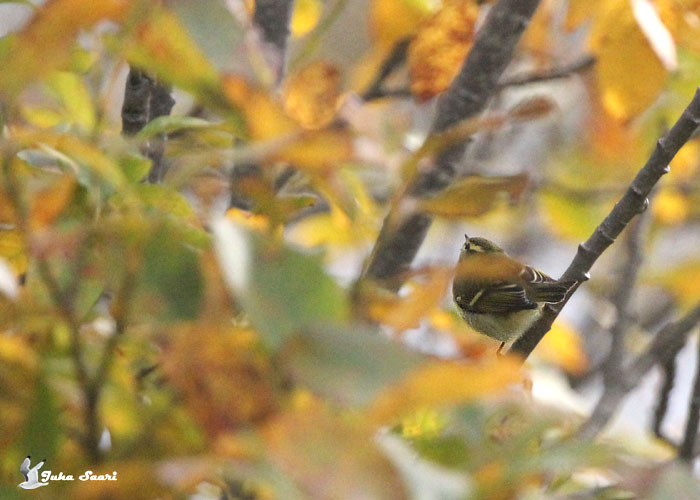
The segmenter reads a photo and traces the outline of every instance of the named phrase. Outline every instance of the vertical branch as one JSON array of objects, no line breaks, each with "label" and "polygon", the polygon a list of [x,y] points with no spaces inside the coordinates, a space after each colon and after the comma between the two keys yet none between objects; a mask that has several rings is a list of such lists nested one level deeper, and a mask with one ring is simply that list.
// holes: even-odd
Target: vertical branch
[{"label": "vertical branch", "polygon": [[697,438],[700,421],[700,339],[698,342],[698,350],[696,360],[696,370],[693,390],[690,398],[688,412],[686,427],[683,440],[679,452],[679,458],[687,462],[693,461],[694,455],[694,449]]},{"label": "vertical branch", "polygon": [[[286,66],[287,43],[290,31],[289,27],[293,8],[294,0],[256,0],[253,21],[260,31],[266,48],[265,54],[275,73],[275,84],[280,85],[284,77]],[[247,181],[254,181],[262,178],[262,172],[260,165],[253,163],[247,163],[234,166],[231,172],[231,195],[229,206],[238,208],[251,209],[251,202],[247,199],[246,193],[239,187]]]},{"label": "vertical branch", "polygon": [[260,30],[267,48],[266,53],[267,59],[275,74],[275,82],[278,86],[283,79],[286,66],[287,43],[290,31],[289,27],[293,8],[294,0],[256,0],[253,22]]},{"label": "vertical branch", "polygon": [[548,331],[564,306],[581,283],[588,279],[588,273],[598,258],[615,240],[633,218],[647,208],[648,202],[647,197],[660,178],[669,171],[669,163],[680,149],[687,141],[700,124],[700,88],[672,128],[661,138],[657,141],[656,147],[644,166],[640,170],[623,196],[586,242],[580,244],[576,256],[560,279],[564,281],[578,281],[572,291],[565,300],[558,304],[546,307],[538,320],[512,346],[511,351],[526,359]]},{"label": "vertical branch", "polygon": [[[137,134],[147,123],[160,116],[164,116],[169,114],[175,102],[170,93],[170,89],[137,68],[130,68],[125,87],[124,101],[122,108],[122,132],[129,136]],[[163,155],[165,135],[150,139],[144,148],[144,154],[152,160],[152,166],[148,176],[148,182],[155,183],[162,181],[165,171],[163,160]]]},{"label": "vertical branch", "polygon": [[[468,54],[459,73],[447,91],[439,98],[437,111],[432,126],[432,133],[438,133],[461,121],[475,116],[485,108],[490,98],[498,89],[498,82],[514,54],[515,48],[537,7],[540,0],[499,0],[490,10],[482,28],[478,32],[475,42]],[[409,267],[422,243],[432,222],[431,218],[425,213],[415,212],[399,218],[399,224],[394,224],[397,214],[389,214],[385,220],[364,274],[367,278],[384,281],[392,280],[392,288],[400,288],[401,282],[397,278]],[[461,143],[444,150],[429,169],[420,175],[409,191],[411,195],[420,197],[433,194],[447,187],[456,176],[456,165],[463,155],[467,144]]]},{"label": "vertical branch", "polygon": [[656,437],[663,440],[668,440],[663,433],[662,426],[668,407],[671,392],[674,386],[676,370],[676,358],[679,349],[677,349],[666,363],[662,364],[663,378],[663,383],[659,390],[658,401],[654,413],[654,417],[652,425],[653,432]]}]

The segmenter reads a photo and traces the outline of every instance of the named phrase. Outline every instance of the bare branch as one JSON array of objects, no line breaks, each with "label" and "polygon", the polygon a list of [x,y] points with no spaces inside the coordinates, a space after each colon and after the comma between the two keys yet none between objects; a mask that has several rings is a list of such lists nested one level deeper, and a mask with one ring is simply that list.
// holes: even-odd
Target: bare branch
[{"label": "bare branch", "polygon": [[689,462],[693,460],[695,456],[694,450],[697,439],[698,429],[700,422],[700,342],[698,342],[698,350],[696,360],[696,370],[693,390],[690,398],[686,426],[683,440],[679,450],[679,459]]},{"label": "bare branch", "polygon": [[643,353],[639,355],[621,375],[616,383],[606,386],[605,391],[588,421],[581,426],[579,436],[585,439],[590,439],[600,432],[612,416],[622,400],[639,382],[644,375],[656,364],[665,365],[678,351],[679,347],[685,343],[690,333],[700,322],[700,303],[680,320],[669,324],[660,330],[649,344]]},{"label": "bare branch", "polygon": [[[389,55],[382,64],[375,78],[366,91],[362,94],[362,98],[367,101],[387,96],[388,91],[383,88],[384,82],[394,71],[404,63],[411,38],[406,38],[396,43]],[[410,90],[408,94],[410,97]]]},{"label": "bare branch", "polygon": [[655,435],[660,439],[668,441],[662,430],[663,421],[667,412],[671,392],[674,386],[676,367],[676,357],[678,350],[662,367],[663,373],[663,383],[659,390],[656,407],[654,413],[654,417],[652,425],[652,429]]},{"label": "bare branch", "polygon": [[[170,89],[136,68],[131,68],[126,82],[124,100],[122,108],[122,132],[126,135],[135,135],[148,123],[155,118],[169,114],[175,102],[170,93]],[[151,170],[148,175],[148,181],[152,183],[161,182],[165,173],[165,167],[162,160],[165,136],[150,139],[143,150],[144,154],[150,158],[152,162]]]},{"label": "bare branch", "polygon": [[[491,8],[459,73],[447,91],[441,95],[432,128],[432,133],[438,133],[459,122],[474,116],[482,111],[498,87],[498,82],[513,56],[515,48],[537,7],[540,0],[500,0]],[[431,218],[425,213],[415,212],[402,217],[399,224],[394,224],[397,215],[390,213],[385,220],[364,274],[367,278],[384,281],[393,281],[392,289],[400,286],[402,280],[396,279],[409,267],[424,239],[431,224]],[[452,146],[441,153],[432,166],[419,176],[410,189],[410,194],[417,196],[431,195],[447,187],[456,177],[456,165],[465,152],[466,142]]]},{"label": "bare branch", "polygon": [[500,89],[516,86],[520,86],[565,78],[592,68],[596,61],[595,57],[588,55],[570,64],[537,73],[528,73],[520,75],[516,75],[503,80],[498,85]]},{"label": "bare branch", "polygon": [[266,52],[268,62],[272,67],[275,74],[277,85],[281,82],[284,75],[286,62],[287,42],[290,31],[289,26],[293,8],[294,0],[257,0],[255,3],[255,9],[253,17],[254,24],[260,29],[262,37],[268,48]]},{"label": "bare branch", "polygon": [[580,245],[577,254],[561,278],[565,281],[578,281],[572,292],[562,303],[546,307],[542,315],[522,337],[515,342],[510,351],[527,358],[547,332],[551,329],[552,324],[572,294],[582,282],[588,279],[588,273],[598,258],[616,239],[633,217],[645,210],[648,205],[647,197],[660,178],[669,171],[668,165],[677,152],[689,139],[700,123],[700,88],[672,129],[659,140],[651,156],[639,172],[623,196],[616,204],[610,213],[596,229],[589,239]]}]

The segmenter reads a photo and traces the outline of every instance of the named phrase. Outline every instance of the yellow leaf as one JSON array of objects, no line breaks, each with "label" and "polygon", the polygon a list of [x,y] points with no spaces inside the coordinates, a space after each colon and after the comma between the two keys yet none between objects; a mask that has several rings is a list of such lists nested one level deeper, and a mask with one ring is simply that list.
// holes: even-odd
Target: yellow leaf
[{"label": "yellow leaf", "polygon": [[286,161],[301,168],[314,171],[323,172],[332,167],[336,167],[352,160],[354,155],[353,140],[348,131],[341,129],[328,129],[304,134],[302,139],[286,148],[277,155],[278,159]]},{"label": "yellow leaf", "polygon": [[510,177],[492,177],[470,176],[457,182],[444,191],[432,198],[421,200],[420,205],[421,209],[432,214],[444,217],[474,217],[482,215],[490,211],[501,197],[506,197],[512,202],[518,201],[527,184],[527,175],[517,175]]},{"label": "yellow leaf", "polygon": [[29,343],[22,336],[18,335],[9,336],[5,334],[0,334],[0,364],[7,366],[13,366],[16,370],[19,366],[23,369],[33,371],[38,365],[38,356],[36,351],[32,349]]},{"label": "yellow leaf", "polygon": [[685,221],[690,213],[689,199],[676,189],[667,186],[661,188],[658,193],[654,198],[652,204],[652,212],[656,220],[663,224],[670,225],[677,225]]},{"label": "yellow leaf", "polygon": [[653,284],[662,286],[668,290],[673,296],[677,300],[685,307],[689,307],[696,304],[700,298],[700,261],[694,260],[684,262],[662,274],[651,277],[649,281]]},{"label": "yellow leaf", "polygon": [[452,406],[497,394],[520,379],[520,361],[506,357],[505,358],[479,364],[468,364],[443,361],[430,363],[416,370],[396,385],[385,390],[375,401],[369,411],[371,420],[380,424],[387,424],[404,415],[424,408]]},{"label": "yellow leaf", "polygon": [[317,61],[307,66],[287,80],[284,90],[284,103],[287,113],[304,127],[310,129],[320,128],[330,123],[335,116],[341,90],[340,72],[335,67],[328,63],[321,61]]},{"label": "yellow leaf", "polygon": [[686,181],[691,179],[696,172],[700,159],[700,143],[697,139],[686,143],[678,152],[670,164],[670,174],[668,178]]},{"label": "yellow leaf", "polygon": [[408,62],[411,78],[411,91],[419,100],[426,100],[442,92],[449,86],[461,67],[463,61],[474,40],[476,22],[480,9],[473,0],[454,0],[446,4],[426,22],[422,24],[408,50]]},{"label": "yellow leaf", "polygon": [[696,52],[700,52],[700,1],[694,0],[657,0],[655,4],[664,23],[669,29],[673,35],[674,39],[678,45]]},{"label": "yellow leaf", "polygon": [[67,123],[73,123],[79,126],[85,132],[91,132],[95,124],[95,112],[89,90],[81,78],[77,74],[66,72],[56,72],[50,76],[47,82],[49,86],[57,95],[61,100],[65,109],[65,116],[64,118]]},{"label": "yellow leaf", "polygon": [[600,3],[599,0],[568,0],[568,7],[565,25],[566,29],[573,30],[577,28],[585,21],[589,19],[594,15],[596,2]]},{"label": "yellow leaf", "polygon": [[625,122],[647,109],[655,100],[662,89],[667,79],[667,71],[636,19],[630,0],[613,0],[601,4],[605,7],[599,12],[591,34],[590,45],[597,58],[597,62],[595,67],[598,87],[603,105],[607,112],[617,120]]},{"label": "yellow leaf", "polygon": [[303,36],[312,30],[316,25],[321,17],[322,7],[320,0],[296,0],[294,3],[294,8],[291,21],[291,32],[292,36],[297,37]]},{"label": "yellow leaf", "polygon": [[559,366],[569,373],[576,375],[584,372],[588,367],[589,361],[583,346],[581,337],[571,326],[560,319],[553,326],[537,347],[536,354],[543,359]]},{"label": "yellow leaf", "polygon": [[82,0],[49,0],[37,9],[34,16],[0,59],[3,70],[0,74],[0,90],[12,97],[25,88],[30,82],[43,76],[53,69],[58,68],[70,61],[71,54],[70,47],[81,30],[91,27],[102,19],[122,20],[131,6],[131,0],[105,0],[98,3],[86,2]]},{"label": "yellow leaf", "polygon": [[584,240],[590,236],[599,223],[607,215],[613,202],[601,202],[595,199],[576,199],[555,188],[550,191],[543,191],[539,193],[539,202],[544,218],[553,232],[563,238],[578,241]]},{"label": "yellow leaf", "polygon": [[386,292],[377,294],[373,297],[369,297],[368,313],[371,319],[394,328],[399,332],[419,326],[422,319],[438,306],[452,277],[452,271],[444,268],[438,268],[428,272],[424,283],[413,282],[409,293],[405,296],[399,296],[395,294]]},{"label": "yellow leaf", "polygon": [[223,79],[224,90],[228,99],[241,110],[245,119],[249,137],[253,140],[258,141],[269,140],[298,131],[300,128],[290,117],[286,115],[281,105],[272,99],[268,93],[251,85],[243,78],[229,74]]},{"label": "yellow leaf", "polygon": [[388,49],[401,40],[414,34],[419,24],[430,15],[434,2],[427,0],[373,0],[370,9],[370,25],[371,33],[379,46]]},{"label": "yellow leaf", "polygon": [[19,232],[14,230],[0,230],[0,256],[8,262],[13,270],[19,275],[25,273],[27,268],[27,258],[22,238]]},{"label": "yellow leaf", "polygon": [[63,117],[59,112],[49,109],[43,106],[34,106],[29,105],[21,107],[20,111],[23,117],[31,124],[39,128],[52,128],[61,123]]},{"label": "yellow leaf", "polygon": [[186,28],[180,23],[176,15],[169,11],[156,8],[143,21],[136,25],[131,36],[121,42],[118,48],[131,63],[138,67],[146,68],[162,80],[172,83],[183,89],[198,95],[210,98],[218,89],[218,74],[216,70],[189,35]]}]

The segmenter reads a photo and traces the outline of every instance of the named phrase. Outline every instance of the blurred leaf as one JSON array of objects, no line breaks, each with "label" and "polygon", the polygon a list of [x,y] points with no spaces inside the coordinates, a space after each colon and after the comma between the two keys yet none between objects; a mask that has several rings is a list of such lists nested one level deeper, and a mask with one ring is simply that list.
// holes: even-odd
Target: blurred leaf
[{"label": "blurred leaf", "polygon": [[317,61],[306,66],[286,80],[284,91],[284,104],[286,112],[304,127],[310,129],[320,128],[330,123],[335,116],[340,97],[341,87],[340,73],[336,67],[326,62]]},{"label": "blurred leaf", "polygon": [[372,0],[369,13],[371,33],[377,44],[388,51],[394,44],[415,33],[420,23],[428,17],[434,8],[434,3],[427,0]]},{"label": "blurred leaf", "polygon": [[565,371],[574,375],[580,375],[588,368],[589,362],[580,334],[576,331],[568,324],[559,319],[552,328],[538,345],[536,352],[538,356],[563,368]]},{"label": "blurred leaf", "polygon": [[362,297],[369,302],[367,306],[369,316],[372,320],[394,328],[399,332],[412,328],[417,328],[426,316],[439,305],[453,276],[452,270],[447,268],[427,269],[423,282],[415,281],[410,283],[409,292],[405,295],[400,296],[387,291],[381,288],[367,290],[368,295]]},{"label": "blurred leaf", "polygon": [[498,360],[475,364],[441,361],[437,361],[417,369],[395,385],[386,389],[375,401],[370,411],[371,419],[379,424],[386,424],[405,414],[428,407],[441,407],[458,405],[477,399],[497,394],[505,389],[508,385],[516,383],[520,380],[520,362],[514,359],[504,358]]},{"label": "blurred leaf", "polygon": [[558,236],[574,241],[584,240],[590,236],[597,226],[609,212],[613,201],[609,200],[602,201],[594,198],[588,199],[573,197],[564,190],[554,189],[539,192],[539,202],[543,212],[543,217],[548,221],[550,229]]},{"label": "blurred leaf", "polygon": [[420,26],[408,49],[408,62],[411,78],[411,93],[420,100],[427,100],[447,89],[461,67],[463,61],[474,40],[476,22],[479,14],[479,6],[472,0],[456,0],[442,4],[442,8]]},{"label": "blurred leaf", "polygon": [[291,21],[291,34],[295,37],[301,37],[310,32],[317,24],[320,19],[322,11],[322,4],[320,0],[296,0],[294,3],[294,8]]},{"label": "blurred leaf", "polygon": [[685,221],[691,213],[691,205],[690,201],[680,190],[666,186],[659,189],[655,196],[651,206],[654,219],[659,222],[666,225],[678,225]]},{"label": "blurred leaf", "polygon": [[120,158],[120,165],[123,173],[129,183],[134,184],[141,182],[149,172],[151,167],[151,161],[150,159],[139,154],[130,154]]},{"label": "blurred leaf", "polygon": [[185,197],[175,190],[167,186],[148,184],[142,184],[136,187],[136,192],[147,207],[153,208],[164,213],[172,215],[179,219],[192,223],[197,223],[197,217],[192,207]]},{"label": "blurred leaf", "polygon": [[640,491],[644,499],[651,500],[664,500],[673,498],[675,500],[692,500],[700,497],[700,485],[697,479],[693,476],[692,471],[682,464],[678,463],[672,463],[660,470],[660,474],[654,474],[656,481],[652,488],[648,483],[648,477],[643,491]]},{"label": "blurred leaf", "polygon": [[69,175],[62,175],[56,179],[50,185],[36,193],[32,200],[30,211],[30,224],[32,229],[36,230],[50,226],[70,202],[73,198],[76,186],[75,178]]},{"label": "blurred leaf", "polygon": [[0,256],[9,263],[13,271],[19,275],[25,273],[27,268],[27,258],[22,238],[19,232],[15,230],[0,230]]},{"label": "blurred leaf", "polygon": [[163,369],[172,385],[179,391],[189,411],[211,437],[229,429],[234,429],[254,422],[267,416],[276,409],[276,399],[272,369],[267,359],[263,357],[257,347],[257,336],[250,329],[230,328],[210,323],[182,327],[170,332],[171,340],[169,347],[162,353]]},{"label": "blurred leaf", "polygon": [[379,331],[344,327],[338,328],[322,327],[310,329],[294,338],[280,354],[283,363],[295,382],[330,400],[346,406],[356,406],[368,404],[385,386],[399,380],[422,361],[422,356],[415,354],[399,343],[391,341]]},{"label": "blurred leaf", "polygon": [[79,0],[49,0],[38,9],[32,19],[10,43],[12,48],[0,54],[0,64],[3,68],[0,78],[0,91],[11,97],[22,90],[30,83],[69,62],[71,53],[70,48],[81,29],[89,28],[102,19],[122,20],[132,3],[128,0],[106,0],[95,5]]},{"label": "blurred leaf", "polygon": [[95,111],[90,93],[87,87],[81,78],[77,74],[66,72],[56,72],[49,76],[47,80],[47,84],[52,91],[57,95],[65,109],[65,115],[64,120],[69,123],[75,123],[84,133],[89,133],[93,130],[96,120]]},{"label": "blurred leaf", "polygon": [[158,117],[151,121],[137,134],[137,138],[141,140],[146,140],[163,133],[167,134],[184,129],[205,128],[217,127],[217,125],[206,120],[194,117],[184,116],[176,116],[169,115]]},{"label": "blurred leaf", "polygon": [[177,319],[193,319],[199,313],[203,296],[203,285],[201,271],[197,254],[191,249],[186,247],[170,232],[163,228],[152,234],[145,251],[145,262],[143,274],[143,282],[166,300],[168,316]]},{"label": "blurred leaf", "polygon": [[170,0],[167,5],[173,8],[182,24],[186,27],[192,38],[212,62],[219,68],[228,68],[231,64],[232,58],[236,55],[235,50],[240,45],[243,34],[243,28],[231,13],[223,0],[201,0],[194,2],[187,0]]},{"label": "blurred leaf", "polygon": [[691,259],[680,263],[672,267],[665,269],[658,274],[649,278],[650,283],[662,286],[668,290],[679,303],[684,307],[689,307],[697,303],[700,298],[700,261]]},{"label": "blurred leaf", "polygon": [[490,177],[470,176],[458,181],[434,197],[421,200],[420,205],[421,209],[432,214],[444,217],[475,217],[485,214],[493,208],[496,202],[502,195],[506,195],[510,202],[515,202],[519,199],[527,185],[527,175],[517,175],[510,177]]},{"label": "blurred leaf", "polygon": [[312,397],[303,393],[297,395],[294,407],[268,422],[262,432],[266,447],[266,457],[279,467],[299,485],[301,490],[312,498],[336,499],[359,498],[397,500],[406,498],[402,485],[386,458],[380,453],[373,440],[371,432],[357,419],[347,418],[334,413]]},{"label": "blurred leaf", "polygon": [[251,322],[261,334],[263,340],[271,349],[276,350],[294,333],[322,324],[332,324],[344,321],[348,314],[347,294],[325,272],[318,260],[249,232],[222,218],[213,225],[218,257],[226,280],[246,312]]},{"label": "blurred leaf", "polygon": [[590,44],[597,60],[595,69],[603,106],[610,115],[623,122],[632,118],[648,108],[657,97],[667,80],[667,69],[659,58],[639,24],[629,0],[615,0],[601,3],[601,12],[599,12],[591,34]]},{"label": "blurred leaf", "polygon": [[41,374],[37,383],[34,388],[33,397],[34,399],[28,412],[28,417],[25,422],[22,446],[24,454],[34,456],[36,461],[44,459],[51,460],[56,454],[61,430],[59,426],[59,408],[47,380],[48,373]]}]

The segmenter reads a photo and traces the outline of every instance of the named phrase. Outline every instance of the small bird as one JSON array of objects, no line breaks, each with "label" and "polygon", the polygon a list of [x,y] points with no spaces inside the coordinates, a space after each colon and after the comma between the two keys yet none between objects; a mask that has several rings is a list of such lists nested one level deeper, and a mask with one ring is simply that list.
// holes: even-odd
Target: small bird
[{"label": "small bird", "polygon": [[502,342],[499,352],[506,343],[516,340],[529,328],[540,315],[545,304],[555,304],[561,302],[576,282],[563,282],[555,280],[535,269],[510,258],[499,246],[484,238],[478,237],[471,238],[465,235],[465,242],[461,250],[456,275],[453,282],[453,298],[462,316],[471,327],[477,331]]},{"label": "small bird", "polygon": [[43,486],[47,486],[50,483],[39,481],[38,474],[39,469],[44,465],[45,459],[40,462],[30,469],[31,463],[30,456],[27,456],[21,464],[20,469],[21,474],[25,477],[25,481],[19,484],[18,486],[24,489],[35,489]]}]

